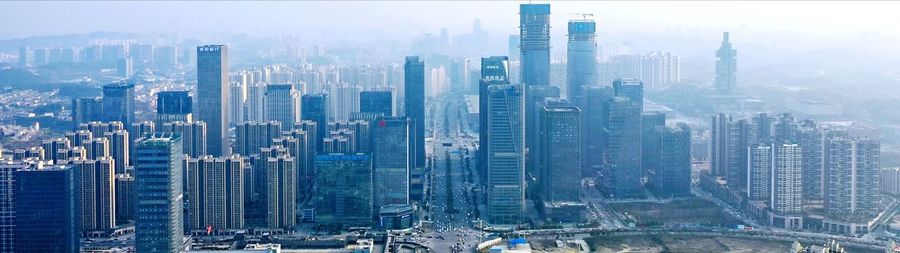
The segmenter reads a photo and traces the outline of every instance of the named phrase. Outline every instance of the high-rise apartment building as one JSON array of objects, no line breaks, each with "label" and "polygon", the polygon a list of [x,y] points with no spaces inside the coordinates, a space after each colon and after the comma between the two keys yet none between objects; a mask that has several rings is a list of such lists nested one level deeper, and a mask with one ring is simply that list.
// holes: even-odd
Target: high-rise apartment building
[{"label": "high-rise apartment building", "polygon": [[290,130],[298,119],[298,114],[299,114],[297,105],[299,97],[299,93],[294,90],[292,84],[269,84],[266,89],[265,104],[265,113],[267,121],[276,121],[282,124],[281,129]]},{"label": "high-rise apartment building", "polygon": [[108,140],[109,144],[109,155],[113,160],[115,164],[115,173],[118,174],[125,173],[125,167],[131,166],[130,159],[131,152],[130,141],[130,137],[128,131],[124,130],[117,130],[104,133],[104,138]]},{"label": "high-rise apartment building", "polygon": [[248,157],[253,156],[259,153],[261,148],[268,147],[273,144],[273,139],[278,138],[282,136],[282,132],[281,123],[273,121],[267,122],[255,122],[251,121],[240,124],[236,127],[236,135],[234,149],[234,153],[237,154]]},{"label": "high-rise apartment building", "polygon": [[229,90],[228,86],[229,82],[228,67],[229,62],[228,47],[225,45],[206,45],[197,47],[197,99],[198,105],[197,112],[198,120],[206,122],[207,126],[207,150],[210,155],[216,156],[220,156],[229,154],[228,112]]},{"label": "high-rise apartment building", "polygon": [[73,129],[77,129],[79,125],[93,121],[97,121],[104,120],[103,107],[103,100],[99,97],[84,97],[82,98],[74,98],[72,105],[72,117]]},{"label": "high-rise apartment building", "polygon": [[194,158],[198,158],[207,154],[207,132],[206,123],[201,121],[192,122],[190,123],[178,121],[169,122],[165,123],[156,131],[161,132],[176,133],[180,135],[182,139],[183,146],[182,150],[184,154]]},{"label": "high-rise apartment building", "polygon": [[115,171],[115,164],[111,157],[106,156],[93,159],[75,158],[68,161],[74,171],[77,184],[77,196],[78,200],[76,205],[79,221],[79,230],[85,233],[110,230],[116,226]]},{"label": "high-rise apartment building", "polygon": [[244,203],[243,172],[245,166],[249,165],[247,159],[237,155],[215,158],[211,156],[204,156],[197,158],[184,158],[184,169],[188,178],[187,195],[189,205],[188,218],[189,230],[220,231],[232,229],[242,229],[244,225]]},{"label": "high-rise apartment building", "polygon": [[748,198],[752,200],[765,201],[771,200],[772,184],[771,176],[773,165],[775,160],[773,147],[770,145],[755,145],[757,146],[748,147],[748,156],[749,160],[748,167],[747,186],[746,186]]},{"label": "high-rise apartment building", "polygon": [[336,120],[349,120],[351,113],[360,111],[360,96],[361,86],[345,84],[343,85],[333,86],[331,94],[333,94],[330,101],[332,116]]},{"label": "high-rise apartment building", "polygon": [[329,119],[328,100],[329,98],[327,94],[304,94],[302,98],[301,114],[302,120],[306,120],[314,122],[317,127],[315,139],[317,151],[321,152],[323,147],[322,138],[328,136],[328,132],[327,127]]},{"label": "high-rise apartment building", "polygon": [[771,174],[772,188],[769,205],[772,210],[777,214],[787,215],[788,214],[801,214],[802,210],[802,165],[802,148],[797,144],[776,144],[773,157],[774,161]]},{"label": "high-rise apartment building", "polygon": [[267,213],[266,218],[268,229],[292,229],[296,224],[296,182],[295,159],[287,155],[279,155],[277,156],[264,158],[266,170],[265,172],[266,182],[266,201]]},{"label": "high-rise apartment building", "polygon": [[850,137],[845,135],[831,137],[825,142],[826,160],[826,166],[824,187],[825,191],[824,205],[826,214],[831,217],[842,220],[867,221],[879,212],[879,182],[878,178],[880,159],[880,141],[859,137]]}]

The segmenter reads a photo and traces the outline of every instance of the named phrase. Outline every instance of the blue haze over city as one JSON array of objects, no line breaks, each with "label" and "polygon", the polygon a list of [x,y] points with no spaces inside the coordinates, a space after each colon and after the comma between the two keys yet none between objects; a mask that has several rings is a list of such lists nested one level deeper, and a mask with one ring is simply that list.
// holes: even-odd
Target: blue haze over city
[{"label": "blue haze over city", "polygon": [[238,253],[325,252],[490,252],[900,252],[900,111],[900,54],[899,3],[868,1],[99,1],[1,1],[0,6],[0,252],[234,252]]}]

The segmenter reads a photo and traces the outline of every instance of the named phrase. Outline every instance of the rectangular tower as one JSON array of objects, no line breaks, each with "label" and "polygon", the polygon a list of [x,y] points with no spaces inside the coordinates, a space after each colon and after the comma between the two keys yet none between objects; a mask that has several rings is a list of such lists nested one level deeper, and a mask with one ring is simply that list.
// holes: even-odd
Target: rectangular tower
[{"label": "rectangular tower", "polygon": [[208,135],[207,142],[208,154],[215,156],[220,156],[229,154],[228,112],[229,90],[229,81],[228,68],[229,62],[228,47],[225,45],[205,45],[197,47],[197,85],[198,120],[206,122]]},{"label": "rectangular tower", "polygon": [[134,170],[136,186],[136,192],[135,249],[140,252],[162,252],[175,253],[181,251],[185,242],[183,238],[183,197],[183,172],[181,164],[183,155],[182,146],[182,140],[179,134],[167,133],[156,133],[147,135],[137,140]]}]

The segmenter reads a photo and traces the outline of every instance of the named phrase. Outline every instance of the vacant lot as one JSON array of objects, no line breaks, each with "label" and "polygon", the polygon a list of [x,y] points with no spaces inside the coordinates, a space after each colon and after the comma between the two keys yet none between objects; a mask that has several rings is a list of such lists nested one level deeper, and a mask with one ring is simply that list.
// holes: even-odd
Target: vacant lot
[{"label": "vacant lot", "polygon": [[624,214],[635,222],[638,227],[643,227],[688,224],[698,224],[712,226],[726,226],[730,224],[741,223],[723,211],[713,203],[705,200],[694,198],[664,202],[642,202],[620,203],[612,203],[609,205],[620,214]]}]

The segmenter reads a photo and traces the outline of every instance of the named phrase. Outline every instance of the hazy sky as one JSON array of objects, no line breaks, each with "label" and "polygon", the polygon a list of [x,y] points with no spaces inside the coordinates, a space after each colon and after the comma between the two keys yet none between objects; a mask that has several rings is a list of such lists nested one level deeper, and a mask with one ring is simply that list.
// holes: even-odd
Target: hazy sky
[{"label": "hazy sky", "polygon": [[[516,34],[518,5],[526,1],[440,2],[424,1],[357,2],[349,1],[311,2],[232,2],[134,1],[120,2],[102,1],[80,2],[75,1],[55,2],[10,2],[2,1],[0,7],[0,39],[19,38],[27,36],[102,31],[133,32],[180,32],[186,35],[203,36],[219,32],[244,33],[254,36],[313,33],[363,36],[390,35],[410,36],[426,31],[435,33],[444,26],[453,34],[471,31],[474,18],[481,18],[484,29],[499,33]],[[552,23],[555,33],[563,33],[566,20],[576,17],[576,13],[594,13],[602,32],[635,31],[648,31],[668,29],[703,28],[727,29],[740,28],[769,31],[797,32],[834,35],[851,32],[877,31],[892,37],[900,37],[899,17],[900,2],[818,2],[806,1],[796,2],[762,1],[743,2],[727,1],[673,2],[632,1],[614,2],[552,1]]]}]

